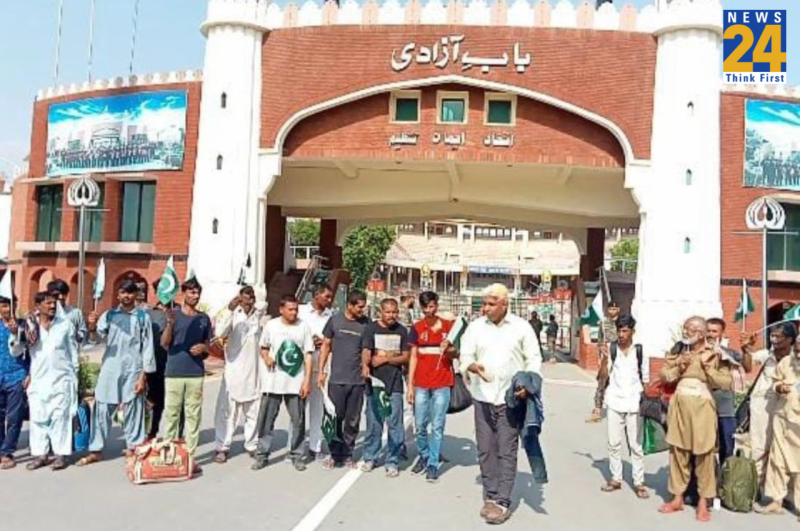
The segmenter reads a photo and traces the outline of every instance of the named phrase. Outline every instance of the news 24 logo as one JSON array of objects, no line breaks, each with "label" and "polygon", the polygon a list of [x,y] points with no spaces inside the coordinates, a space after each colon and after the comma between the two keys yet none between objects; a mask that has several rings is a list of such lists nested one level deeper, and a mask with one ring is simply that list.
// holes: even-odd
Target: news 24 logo
[{"label": "news 24 logo", "polygon": [[723,33],[723,83],[774,84],[785,84],[787,77],[787,10],[756,10],[724,10]]}]

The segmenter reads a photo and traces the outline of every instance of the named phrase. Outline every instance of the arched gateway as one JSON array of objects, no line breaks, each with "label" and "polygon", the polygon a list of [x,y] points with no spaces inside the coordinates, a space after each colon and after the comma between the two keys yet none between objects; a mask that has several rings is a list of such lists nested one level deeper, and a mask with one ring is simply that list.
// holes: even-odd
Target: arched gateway
[{"label": "arched gateway", "polygon": [[668,343],[670,332],[688,314],[720,315],[720,95],[718,83],[721,9],[717,1],[674,2],[637,11],[628,7],[537,3],[412,1],[403,7],[393,0],[379,6],[373,2],[294,6],[213,0],[202,29],[207,38],[189,256],[198,276],[205,279],[212,299],[226,297],[249,256],[246,279],[259,285],[283,264],[282,220],[287,216],[319,217],[339,244],[347,229],[359,223],[411,221],[450,217],[509,224],[523,228],[556,230],[573,236],[586,260],[591,241],[605,227],[638,226],[641,245],[634,311],[641,323],[639,338],[655,351]]}]

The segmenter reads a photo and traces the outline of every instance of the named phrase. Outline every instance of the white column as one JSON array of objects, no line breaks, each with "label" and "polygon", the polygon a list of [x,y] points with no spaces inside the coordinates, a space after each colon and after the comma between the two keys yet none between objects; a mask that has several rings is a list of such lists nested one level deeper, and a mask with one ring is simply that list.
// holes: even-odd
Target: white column
[{"label": "white column", "polygon": [[[192,216],[189,251],[191,264],[204,288],[204,299],[215,311],[234,294],[241,269],[246,264],[249,254],[251,267],[246,271],[245,280],[255,282],[258,268],[258,242],[263,240],[265,205],[259,155],[261,126],[262,48],[263,35],[266,31],[266,3],[246,1],[238,2],[210,0],[207,18],[201,28],[207,39],[204,64],[198,147],[194,182]],[[212,234],[213,220],[217,220],[218,233]],[[226,96],[224,108],[222,104],[223,92]]]},{"label": "white column", "polygon": [[[721,6],[712,2],[673,4],[660,16],[654,101],[651,165],[629,164],[626,170],[626,186],[630,187],[640,207],[641,216],[639,258],[636,291],[633,310],[639,322],[637,338],[644,343],[650,355],[662,355],[671,345],[674,333],[685,319],[695,314],[708,317],[721,315],[720,288],[721,265],[720,202],[720,115]],[[686,181],[686,171],[692,171],[693,179],[689,186]],[[691,248],[684,249],[687,237]],[[688,110],[691,102],[695,112]]]}]

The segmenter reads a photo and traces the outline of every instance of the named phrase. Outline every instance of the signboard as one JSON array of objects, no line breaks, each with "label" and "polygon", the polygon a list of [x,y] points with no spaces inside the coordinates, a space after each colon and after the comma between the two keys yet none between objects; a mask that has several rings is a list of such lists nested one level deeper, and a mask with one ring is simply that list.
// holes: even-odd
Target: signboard
[{"label": "signboard", "polygon": [[48,112],[48,131],[46,173],[52,177],[67,175],[106,172],[165,170],[182,170],[185,146],[187,94],[184,90],[135,93],[79,100],[50,105]]},{"label": "signboard", "polygon": [[745,111],[745,134],[744,187],[778,188],[789,190],[800,190],[800,127],[800,104],[763,100],[747,100]]},{"label": "signboard", "polygon": [[491,68],[506,68],[512,65],[518,73],[523,73],[532,62],[531,54],[522,52],[521,46],[518,42],[514,44],[512,50],[503,50],[489,56],[478,56],[471,54],[464,42],[465,35],[444,36],[432,43],[419,44],[412,42],[407,43],[400,49],[392,49],[391,64],[393,70],[397,72],[403,71],[413,63],[420,65],[429,65],[439,69],[444,69],[451,63],[455,65],[460,65],[463,72],[478,66],[483,74],[489,73]]},{"label": "signboard", "polygon": [[723,10],[723,82],[729,84],[743,83],[752,84],[786,84],[787,77],[787,10],[780,10],[749,9],[751,10]]}]

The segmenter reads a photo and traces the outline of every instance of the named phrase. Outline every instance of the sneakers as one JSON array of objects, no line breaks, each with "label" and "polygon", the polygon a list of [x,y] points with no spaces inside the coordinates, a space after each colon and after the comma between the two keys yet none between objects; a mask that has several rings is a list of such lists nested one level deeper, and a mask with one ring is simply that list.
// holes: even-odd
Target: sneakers
[{"label": "sneakers", "polygon": [[291,459],[291,464],[292,464],[296,471],[301,472],[306,471],[307,467],[303,459],[301,458]]},{"label": "sneakers", "polygon": [[418,457],[414,465],[411,470],[411,474],[415,475],[419,475],[425,472],[427,465],[427,461],[422,458],[423,457]]},{"label": "sneakers", "polygon": [[434,483],[438,482],[438,469],[439,468],[430,466],[428,467],[427,468],[426,477],[426,481],[429,483]]}]

